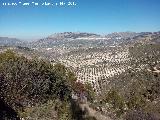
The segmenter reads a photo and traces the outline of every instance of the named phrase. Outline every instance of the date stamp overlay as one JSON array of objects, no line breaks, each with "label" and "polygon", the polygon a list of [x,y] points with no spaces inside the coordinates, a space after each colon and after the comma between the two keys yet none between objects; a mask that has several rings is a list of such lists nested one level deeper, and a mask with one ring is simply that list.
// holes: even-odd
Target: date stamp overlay
[{"label": "date stamp overlay", "polygon": [[77,2],[75,1],[55,1],[51,0],[50,2],[46,1],[42,2],[37,2],[33,1],[29,2],[22,1],[14,2],[10,1],[12,2],[0,2],[0,6],[25,6],[23,7],[28,6],[49,6],[53,7],[60,6],[77,6]]}]

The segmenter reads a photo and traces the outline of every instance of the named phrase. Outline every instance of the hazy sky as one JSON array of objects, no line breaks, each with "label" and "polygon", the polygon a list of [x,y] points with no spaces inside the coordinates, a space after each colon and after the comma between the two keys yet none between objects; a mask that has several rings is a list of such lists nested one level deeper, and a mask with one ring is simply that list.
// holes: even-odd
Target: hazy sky
[{"label": "hazy sky", "polygon": [[62,1],[66,2],[67,0],[0,0],[0,36],[4,36],[21,38],[26,39],[35,39],[47,36],[56,32],[63,32],[67,31],[76,32],[88,32],[101,33],[101,34],[114,32],[125,31],[133,31],[137,32],[144,31],[160,31],[160,0],[71,0],[69,1],[74,1],[78,4],[76,6],[52,7],[54,6],[47,7],[49,6],[33,6],[33,5],[26,7],[19,4],[18,6],[2,6],[3,2],[7,3],[16,2],[37,2],[41,3],[46,2],[58,2]]}]

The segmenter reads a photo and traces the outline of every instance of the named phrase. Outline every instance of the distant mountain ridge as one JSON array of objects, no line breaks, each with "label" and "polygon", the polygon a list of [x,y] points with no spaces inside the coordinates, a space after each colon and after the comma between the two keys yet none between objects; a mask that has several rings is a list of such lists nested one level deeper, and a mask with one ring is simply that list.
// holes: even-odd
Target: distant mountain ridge
[{"label": "distant mountain ridge", "polygon": [[160,35],[160,32],[143,32],[139,33],[133,32],[115,32],[110,34],[104,35],[97,34],[93,33],[81,32],[64,32],[62,33],[55,33],[45,38],[37,40],[38,41],[30,42],[28,43],[15,38],[1,37],[0,38],[0,45],[3,46],[17,46],[28,47],[37,48],[35,47],[42,48],[51,48],[55,46],[66,46],[68,47],[73,46],[71,47],[84,46],[95,47],[100,46],[117,45],[130,42],[141,41],[145,41],[140,38],[144,38],[143,39],[146,37],[149,38],[150,36],[153,40],[153,37],[155,42],[159,42],[160,41],[158,37],[156,36]]},{"label": "distant mountain ridge", "polygon": [[113,32],[115,33],[108,34],[104,37],[117,38],[115,37],[126,38],[124,39],[128,38],[131,38],[139,35],[139,33],[133,32]]},{"label": "distant mountain ridge", "polygon": [[[51,47],[55,46],[60,45],[74,46],[75,44],[75,47],[79,45],[78,44],[83,46],[84,44],[87,45],[87,44],[95,46],[96,44],[98,45],[100,44],[105,45],[109,43],[110,44],[114,44],[115,40],[117,41],[115,42],[122,40],[120,39],[125,39],[134,37],[138,35],[138,33],[132,32],[128,32],[114,33],[106,35],[102,35],[93,33],[79,32],[66,32],[62,33],[56,33],[49,36],[43,39],[41,39],[31,44],[35,47]],[[109,40],[111,41],[108,41]],[[71,45],[68,45],[69,44]]]},{"label": "distant mountain ridge", "polygon": [[62,33],[56,33],[49,36],[48,38],[57,39],[63,39],[67,38],[74,39],[81,37],[96,37],[100,36],[100,35],[92,33],[78,32],[66,32]]},{"label": "distant mountain ridge", "polygon": [[24,46],[25,44],[25,42],[20,40],[16,38],[2,37],[0,37],[0,45],[3,46]]}]

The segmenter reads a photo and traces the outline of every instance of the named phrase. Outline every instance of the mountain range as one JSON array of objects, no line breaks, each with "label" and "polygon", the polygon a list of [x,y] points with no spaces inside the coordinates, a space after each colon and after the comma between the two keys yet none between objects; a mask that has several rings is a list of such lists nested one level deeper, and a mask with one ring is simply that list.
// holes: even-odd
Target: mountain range
[{"label": "mountain range", "polygon": [[117,45],[128,42],[138,40],[145,37],[150,38],[155,38],[155,42],[159,42],[159,39],[156,38],[160,36],[160,32],[143,32],[139,33],[133,32],[116,32],[109,34],[105,35],[101,35],[93,33],[79,32],[65,32],[63,33],[56,33],[49,36],[45,38],[30,42],[25,42],[19,39],[15,38],[4,37],[0,37],[0,45],[3,46],[19,46],[35,48],[48,48],[58,46],[73,47],[84,46],[88,45],[89,47],[106,46]]}]

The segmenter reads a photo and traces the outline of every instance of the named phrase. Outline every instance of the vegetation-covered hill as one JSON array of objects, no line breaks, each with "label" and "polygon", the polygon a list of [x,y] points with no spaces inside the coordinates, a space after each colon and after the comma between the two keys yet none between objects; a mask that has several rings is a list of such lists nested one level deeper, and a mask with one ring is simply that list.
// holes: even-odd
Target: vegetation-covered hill
[{"label": "vegetation-covered hill", "polygon": [[[74,91],[78,93],[76,85],[76,78],[71,71],[60,64],[52,65],[46,61],[34,59],[28,59],[22,56],[16,54],[8,49],[8,51],[0,53],[0,96],[1,106],[5,106],[4,108],[0,108],[2,114],[1,114],[0,118],[5,120],[12,119],[17,119],[20,117],[26,119],[56,119],[63,120],[75,118],[77,113],[71,113],[73,112],[72,108],[77,104],[78,108],[78,104],[73,101],[71,96],[73,95],[70,93]],[[82,118],[82,113],[78,115]],[[76,108],[80,111],[82,109]]]},{"label": "vegetation-covered hill", "polygon": [[[98,101],[101,101],[97,103],[95,103],[99,105],[103,112],[111,116],[116,119],[123,118],[123,119],[132,120],[137,120],[141,119],[146,120],[152,119],[150,120],[159,120],[160,118],[160,68],[159,70],[160,62],[160,45],[158,44],[149,44],[137,43],[130,47],[129,50],[129,54],[130,60],[128,64],[129,68],[129,69],[121,74],[115,76],[107,79],[101,80],[99,82],[101,92],[98,97]],[[109,81],[111,82],[106,82]]]}]

